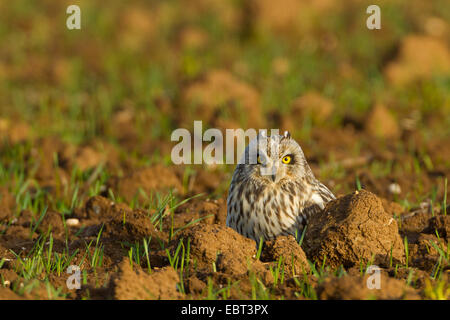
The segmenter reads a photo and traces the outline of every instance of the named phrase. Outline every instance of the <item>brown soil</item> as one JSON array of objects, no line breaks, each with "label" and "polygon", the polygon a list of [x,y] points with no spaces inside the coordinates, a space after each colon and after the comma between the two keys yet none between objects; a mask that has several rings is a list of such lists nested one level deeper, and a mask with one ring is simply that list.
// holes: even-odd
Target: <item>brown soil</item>
[{"label": "brown soil", "polygon": [[214,265],[217,270],[228,274],[235,274],[240,275],[246,273],[249,267],[251,268],[256,261],[254,259],[256,255],[256,246],[254,241],[242,236],[229,227],[217,225],[199,225],[188,230],[180,236],[186,239],[191,238],[191,253],[194,261],[197,261],[197,268],[211,271]]},{"label": "brown soil", "polygon": [[201,223],[206,223],[211,224],[216,223],[222,225],[226,225],[226,204],[224,199],[212,200],[205,200],[207,201],[198,200],[194,200],[182,205],[175,210],[174,218],[173,222],[174,228],[182,227],[191,222],[200,220]]},{"label": "brown soil", "polygon": [[403,242],[400,237],[396,220],[384,210],[381,200],[368,191],[362,190],[353,194],[347,195],[329,203],[321,214],[313,216],[308,225],[305,237],[305,250],[308,256],[316,260],[326,259],[327,263],[335,267],[342,264],[346,269],[361,262],[366,263],[372,260],[374,264],[389,265],[390,255],[395,263],[403,263],[405,259]]},{"label": "brown soil", "polygon": [[[156,166],[134,171],[122,178],[116,178],[111,181],[110,185],[114,192],[121,195],[129,203],[135,196],[142,200],[149,198],[156,192],[168,192],[170,189],[180,193],[184,192],[179,178],[174,170],[163,166],[158,165]],[[141,189],[143,193],[140,192]]]},{"label": "brown soil", "polygon": [[114,212],[110,219],[104,224],[104,235],[116,241],[117,239],[125,241],[129,241],[133,242],[140,239],[151,237],[156,241],[157,239],[161,240],[166,237],[156,229],[154,225],[150,222],[149,213],[139,209],[137,210],[127,211],[120,209]]},{"label": "brown soil", "polygon": [[[247,118],[241,120],[241,125],[248,128],[259,128],[263,126],[263,120],[261,117],[260,97],[258,92],[252,87],[246,83],[237,79],[227,71],[221,70],[215,70],[208,73],[203,80],[196,82],[191,85],[184,91],[182,99],[182,105],[194,108],[193,114],[184,112],[181,114],[184,127],[191,126],[194,120],[201,114],[202,121],[210,123],[212,127],[219,128],[239,128],[240,124],[229,119],[240,120],[243,116]],[[221,114],[226,110],[230,114]]]},{"label": "brown soil", "polygon": [[129,261],[126,259],[120,263],[118,274],[111,281],[110,288],[114,299],[123,300],[127,300],[134,299],[138,300],[155,299],[179,299],[183,297],[177,290],[177,284],[179,281],[179,277],[173,268],[167,267],[154,271],[150,275],[138,267],[134,266],[134,271],[132,268]]},{"label": "brown soil", "polygon": [[264,248],[262,254],[261,261],[273,262],[274,261],[278,262],[281,257],[285,270],[285,272],[291,276],[296,276],[301,275],[306,272],[307,274],[310,270],[306,255],[293,236],[280,236],[274,240],[264,242]]},{"label": "brown soil", "polygon": [[368,114],[366,122],[366,129],[369,135],[377,138],[388,139],[395,139],[399,138],[401,132],[399,127],[398,122],[391,113],[384,105],[379,104],[374,106],[370,113]]},{"label": "brown soil", "polygon": [[316,92],[312,91],[305,94],[297,98],[292,104],[291,117],[284,117],[282,127],[291,132],[295,132],[298,128],[298,122],[300,124],[305,117],[311,117],[314,124],[323,124],[331,115],[334,109],[334,105],[332,101],[322,96]]},{"label": "brown soil", "polygon": [[391,278],[381,273],[380,278],[380,288],[368,289],[367,282],[370,275],[365,275],[364,277],[354,276],[350,276],[338,278],[334,277],[330,277],[318,286],[317,292],[320,299],[345,300],[356,300],[379,299],[419,299],[420,297],[415,290],[407,286],[404,281]]},{"label": "brown soil", "polygon": [[430,76],[432,72],[444,73],[450,71],[450,52],[446,45],[442,42],[432,37],[414,35],[410,35],[403,40],[401,46],[399,55],[396,60],[387,65],[385,72],[387,79],[392,83],[396,85],[403,85],[414,80],[426,78]]},{"label": "brown soil", "polygon": [[8,288],[0,287],[0,300],[21,300],[24,298],[18,295]]}]

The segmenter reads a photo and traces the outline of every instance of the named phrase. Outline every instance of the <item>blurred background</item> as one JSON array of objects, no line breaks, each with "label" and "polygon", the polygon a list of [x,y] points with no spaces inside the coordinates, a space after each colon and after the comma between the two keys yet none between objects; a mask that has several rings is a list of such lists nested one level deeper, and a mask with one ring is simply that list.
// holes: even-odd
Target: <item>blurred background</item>
[{"label": "blurred background", "polygon": [[[302,147],[316,175],[339,195],[361,186],[410,208],[428,199],[442,199],[450,169],[450,4],[448,0],[341,1],[333,0],[241,0],[91,1],[16,0],[0,2],[0,156],[1,160],[0,185],[16,194],[27,178],[49,195],[56,192],[62,183],[70,187],[74,168],[79,169],[81,179],[87,180],[101,163],[105,181],[112,176],[125,177],[138,169],[160,164],[170,166],[171,134],[177,127],[193,128],[193,120],[202,120],[204,128],[277,128],[290,131]],[[234,165],[214,167],[191,166],[174,169],[187,194],[205,192],[221,198],[227,190]],[[368,30],[366,7],[375,3],[381,7],[381,30]],[[81,7],[81,30],[68,30],[66,9],[71,3]]]}]

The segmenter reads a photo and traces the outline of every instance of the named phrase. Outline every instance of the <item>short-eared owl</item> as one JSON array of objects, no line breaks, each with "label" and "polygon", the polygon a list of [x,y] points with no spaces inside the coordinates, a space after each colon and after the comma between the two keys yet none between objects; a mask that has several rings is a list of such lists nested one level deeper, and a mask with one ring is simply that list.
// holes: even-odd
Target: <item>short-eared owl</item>
[{"label": "short-eared owl", "polygon": [[234,172],[229,190],[227,202],[227,215],[226,224],[241,234],[258,242],[261,236],[265,240],[269,240],[281,235],[300,235],[306,223],[309,216],[323,209],[326,203],[335,198],[328,188],[316,179],[311,170],[298,143],[290,137],[289,131],[281,135],[270,135],[260,134],[250,142]]}]

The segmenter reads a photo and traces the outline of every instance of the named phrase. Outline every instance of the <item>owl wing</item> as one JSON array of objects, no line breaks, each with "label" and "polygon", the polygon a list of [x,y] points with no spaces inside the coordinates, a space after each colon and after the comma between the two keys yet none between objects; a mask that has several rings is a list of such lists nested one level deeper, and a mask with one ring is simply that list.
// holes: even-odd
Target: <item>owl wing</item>
[{"label": "owl wing", "polygon": [[321,202],[325,205],[327,203],[332,200],[336,198],[332,192],[323,184],[317,181],[318,182],[315,188],[314,187],[313,195],[312,197],[316,199],[318,203]]},{"label": "owl wing", "polygon": [[335,198],[334,194],[324,185],[322,183],[318,182],[317,186],[313,190],[311,197],[306,201],[304,207],[302,211],[302,218],[300,222],[304,227],[307,223],[310,217],[315,214],[320,213],[325,207],[327,203]]}]

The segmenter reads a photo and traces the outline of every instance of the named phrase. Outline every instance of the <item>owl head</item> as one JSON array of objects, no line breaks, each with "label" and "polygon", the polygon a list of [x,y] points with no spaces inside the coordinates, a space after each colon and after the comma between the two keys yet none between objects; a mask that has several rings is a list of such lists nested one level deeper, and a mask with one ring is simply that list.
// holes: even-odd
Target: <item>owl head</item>
[{"label": "owl head", "polygon": [[307,176],[312,174],[311,170],[308,165],[301,148],[297,142],[292,139],[289,132],[285,131],[283,135],[276,134],[268,135],[263,131],[253,140],[249,144],[246,148],[244,153],[240,161],[241,170],[243,170],[244,176],[264,182],[268,184],[276,184],[285,179],[296,179]]}]

